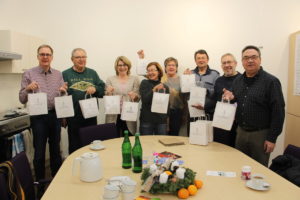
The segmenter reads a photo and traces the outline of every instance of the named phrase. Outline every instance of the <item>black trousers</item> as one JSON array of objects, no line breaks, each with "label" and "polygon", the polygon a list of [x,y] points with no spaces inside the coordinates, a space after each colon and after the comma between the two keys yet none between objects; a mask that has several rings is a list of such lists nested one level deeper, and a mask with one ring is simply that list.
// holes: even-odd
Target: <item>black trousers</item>
[{"label": "black trousers", "polygon": [[178,136],[179,134],[180,129],[182,122],[182,117],[183,113],[182,109],[170,109],[169,116],[169,128],[168,135]]},{"label": "black trousers", "polygon": [[55,111],[48,111],[50,112],[46,115],[31,116],[31,126],[33,134],[34,155],[34,159],[33,161],[36,179],[36,180],[45,179],[45,155],[47,140],[49,144],[51,173],[54,178],[62,163],[62,160],[60,152],[61,127],[60,122],[57,118]]},{"label": "black trousers", "polygon": [[217,142],[228,145],[228,146],[235,147],[236,133],[237,124],[235,123],[233,123],[232,129],[229,131],[223,129],[217,128],[214,127],[213,131],[214,135],[214,141]]},{"label": "black trousers", "polygon": [[82,117],[72,117],[74,118],[69,118],[67,119],[68,129],[68,142],[69,148],[68,146],[69,154],[70,154],[78,149],[82,147],[81,144],[79,136],[79,129],[85,127],[95,125],[97,125],[97,118],[95,117],[87,119],[85,119]]}]

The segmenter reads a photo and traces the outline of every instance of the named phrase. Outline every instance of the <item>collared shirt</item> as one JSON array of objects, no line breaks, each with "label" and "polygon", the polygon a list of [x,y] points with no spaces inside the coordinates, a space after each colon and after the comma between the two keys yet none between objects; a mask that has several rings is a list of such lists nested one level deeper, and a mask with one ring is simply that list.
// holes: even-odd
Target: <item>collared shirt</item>
[{"label": "collared shirt", "polygon": [[271,129],[267,136],[267,140],[271,142],[275,143],[278,136],[282,131],[285,114],[285,104],[282,92],[280,81],[274,76],[270,74],[265,71],[261,68],[254,77],[247,77],[245,73],[234,80],[232,88],[233,88],[233,93],[237,102],[236,118],[240,127],[248,129]]},{"label": "collared shirt", "polygon": [[197,67],[192,71],[195,76],[196,85],[207,89],[207,93],[205,101],[205,107],[204,105],[205,112],[212,114],[214,111],[215,106],[214,93],[214,88],[215,82],[219,76],[219,72],[215,70],[209,68],[209,66],[208,66],[206,71],[205,74],[199,74],[199,68]]},{"label": "collared shirt", "polygon": [[58,96],[59,96],[59,88],[63,86],[64,84],[63,78],[61,72],[52,68],[49,69],[46,73],[43,68],[39,66],[36,67],[32,68],[24,72],[21,83],[21,88],[19,92],[19,98],[20,102],[24,104],[27,103],[28,99],[28,93],[32,93],[32,92],[28,92],[27,93],[26,88],[30,83],[34,81],[38,84],[39,88],[35,91],[34,92],[42,92],[47,94],[48,111],[49,110],[53,110],[54,108],[54,98]]}]

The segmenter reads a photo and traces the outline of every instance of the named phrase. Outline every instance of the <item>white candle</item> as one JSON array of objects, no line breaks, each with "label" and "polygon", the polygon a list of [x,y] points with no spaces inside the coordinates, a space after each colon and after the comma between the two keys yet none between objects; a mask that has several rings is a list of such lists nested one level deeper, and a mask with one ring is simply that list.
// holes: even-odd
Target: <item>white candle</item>
[{"label": "white candle", "polygon": [[186,169],[182,168],[178,168],[176,171],[176,174],[179,179],[184,179],[184,176]]},{"label": "white candle", "polygon": [[171,167],[171,171],[175,170],[174,169],[174,167],[178,167],[179,165],[178,161],[176,159],[173,163],[172,161]]},{"label": "white candle", "polygon": [[156,164],[152,164],[151,166],[150,164],[150,172],[152,175],[154,171],[155,172],[157,169],[157,168]]},{"label": "white candle", "polygon": [[164,171],[164,173],[160,174],[159,181],[161,183],[167,183],[168,179],[168,173],[167,175]]}]

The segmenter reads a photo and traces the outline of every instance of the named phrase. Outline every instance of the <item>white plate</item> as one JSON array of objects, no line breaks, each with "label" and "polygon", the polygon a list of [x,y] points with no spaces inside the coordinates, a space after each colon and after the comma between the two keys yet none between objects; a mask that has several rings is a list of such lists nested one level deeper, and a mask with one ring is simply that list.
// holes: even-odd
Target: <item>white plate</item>
[{"label": "white plate", "polygon": [[98,146],[92,145],[91,145],[88,147],[92,150],[100,150],[105,149],[105,146],[101,145],[96,145]]},{"label": "white plate", "polygon": [[255,186],[252,181],[253,180],[249,180],[246,182],[246,186],[252,189],[261,191],[265,191],[270,189],[270,184],[266,182],[263,182],[263,184],[259,186]]}]

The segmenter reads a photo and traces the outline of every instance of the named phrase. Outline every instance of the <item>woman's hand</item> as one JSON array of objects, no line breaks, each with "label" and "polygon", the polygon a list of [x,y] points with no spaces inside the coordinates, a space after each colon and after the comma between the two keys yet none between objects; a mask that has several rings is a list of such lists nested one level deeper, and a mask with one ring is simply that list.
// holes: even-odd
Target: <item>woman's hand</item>
[{"label": "woman's hand", "polygon": [[114,87],[110,86],[107,86],[106,88],[106,92],[108,95],[112,95],[114,91]]},{"label": "woman's hand", "polygon": [[131,101],[135,101],[138,97],[138,94],[132,91],[131,91],[127,93],[129,94],[128,95],[131,100]]},{"label": "woman's hand", "polygon": [[161,83],[159,84],[154,87],[153,88],[152,90],[153,92],[158,91],[162,89],[165,89],[164,85]]},{"label": "woman's hand", "polygon": [[185,70],[183,74],[188,74],[186,75],[192,74],[192,71],[188,68],[186,69]]},{"label": "woman's hand", "polygon": [[144,59],[145,55],[143,50],[139,50],[137,53],[140,59]]}]

